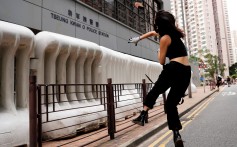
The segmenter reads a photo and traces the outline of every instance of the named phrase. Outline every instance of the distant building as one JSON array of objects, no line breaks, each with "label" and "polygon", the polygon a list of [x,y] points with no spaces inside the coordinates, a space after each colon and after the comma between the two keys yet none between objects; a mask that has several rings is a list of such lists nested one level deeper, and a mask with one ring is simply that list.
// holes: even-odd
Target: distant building
[{"label": "distant building", "polygon": [[220,62],[226,65],[225,76],[228,76],[229,74],[229,68],[228,68],[230,65],[230,54],[228,53],[232,52],[231,38],[230,33],[229,22],[227,9],[226,4],[226,0],[213,0],[212,3],[213,3],[213,7],[215,24],[217,41],[218,55]]},{"label": "distant building", "polygon": [[[228,16],[226,4],[226,0],[181,0],[179,1],[175,0],[171,0],[171,12],[175,15],[178,20],[178,26],[186,30],[187,39],[187,44],[190,54],[197,57],[202,57],[198,52],[199,50],[208,51],[214,55],[216,55],[219,57],[220,63],[225,63],[226,67],[225,75],[229,75],[228,67],[230,66],[230,63],[233,63],[232,49],[230,32]],[[183,24],[185,24],[185,29],[183,25]],[[183,1],[183,5],[182,4]],[[183,6],[183,10],[182,7]]]},{"label": "distant building", "polygon": [[233,52],[232,64],[231,65],[237,62],[237,30],[235,30],[231,31],[232,44]]},{"label": "distant building", "polygon": [[[181,1],[171,0],[171,12],[175,15],[178,20],[178,26],[186,30],[187,40],[187,45],[191,55],[198,56],[198,50],[202,49],[203,50],[208,50],[213,53],[217,55],[215,31],[215,29],[216,28],[210,27],[214,25],[214,21],[212,5],[209,1],[188,0],[190,1],[185,0]],[[185,23],[185,29],[183,25]],[[182,4],[183,1],[183,5]]]}]

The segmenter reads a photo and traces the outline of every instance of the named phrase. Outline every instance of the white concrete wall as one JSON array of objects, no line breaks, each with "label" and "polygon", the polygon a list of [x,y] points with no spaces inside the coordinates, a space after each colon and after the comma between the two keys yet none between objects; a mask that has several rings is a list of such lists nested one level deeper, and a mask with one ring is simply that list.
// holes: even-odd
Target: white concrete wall
[{"label": "white concrete wall", "polygon": [[[35,35],[28,29],[24,27],[0,21],[0,93],[0,138],[4,138],[0,142],[0,146],[12,146],[28,144],[29,138],[29,111],[28,107],[29,87],[30,57],[37,58],[37,84],[106,84],[108,78],[112,78],[114,83],[141,83],[142,79],[146,79],[145,73],[155,82],[163,67],[158,63],[115,51],[91,42],[49,32],[41,32]],[[63,130],[43,134],[43,138],[46,139],[62,136],[75,132],[76,129],[84,128],[89,129],[92,125],[94,128],[99,127],[99,123],[107,121],[99,117],[106,116],[106,112],[98,112],[104,109],[100,103],[100,99],[95,96],[90,86],[81,86],[73,87],[67,88],[68,92],[77,92],[79,93],[63,94],[60,95],[61,101],[80,100],[84,101],[64,102],[60,102],[57,94],[55,97],[56,104],[54,109],[58,110],[67,109],[86,106],[99,105],[92,108],[84,108],[55,112],[49,114],[49,121],[53,120],[68,117],[72,118],[54,121],[43,125],[43,132],[58,128],[74,125]],[[118,102],[118,107],[126,105],[127,106],[117,109],[115,113],[125,111],[116,116],[116,118],[124,117],[130,113],[132,108],[138,106],[132,103],[140,101],[135,99],[139,97],[133,85],[126,85],[119,100],[125,100],[132,99],[128,101]],[[48,111],[52,111],[53,107],[50,103]],[[53,102],[52,95],[49,98],[49,102]],[[45,106],[41,106],[44,113],[46,110]],[[72,116],[87,114],[80,117],[73,117]],[[44,122],[46,118],[44,114],[42,118]],[[48,93],[52,93],[52,88],[50,88]],[[61,87],[61,92],[64,92],[64,88]],[[97,112],[89,115],[87,113]],[[43,97],[41,102],[44,103]],[[24,132],[24,137],[21,133]],[[82,123],[89,121],[89,123]]]},{"label": "white concrete wall", "polygon": [[[161,65],[157,63],[132,56],[108,49],[108,48],[100,46],[94,43],[70,37],[49,32],[41,32],[35,36],[35,57],[38,58],[37,80],[39,84],[103,84],[107,83],[107,78],[112,78],[113,83],[141,83],[142,79],[144,79],[146,74],[150,75],[153,80],[155,81],[162,69]],[[59,103],[56,106],[56,110],[67,109],[74,107],[78,107],[96,105],[100,104],[100,100],[95,98],[92,92],[87,93],[92,90],[90,86],[83,87],[78,87],[77,89],[71,88],[71,91],[74,90],[79,94],[65,95],[60,96],[62,101],[86,99],[82,102],[80,101],[76,103]],[[137,98],[140,96],[133,90],[128,90],[136,88],[133,86],[125,86],[125,90],[121,91],[124,96],[120,96],[120,100],[132,99],[131,100],[118,103],[118,107],[130,104],[130,105],[122,108],[116,109],[116,112],[127,111],[116,116],[118,119],[132,113],[129,110],[137,106],[133,103],[139,101],[132,98]],[[92,111],[89,107],[81,111],[75,110],[71,110],[70,113],[66,112],[59,112],[50,114],[50,120],[82,114],[85,114],[91,112],[103,110],[103,106],[95,106]],[[91,114],[90,117],[76,118],[72,118],[71,123],[77,124],[81,122],[94,120],[93,123],[98,126],[101,120],[95,120],[100,117],[106,115],[106,111],[105,113]],[[56,137],[68,134],[74,130],[85,127],[89,124],[83,124],[81,125],[77,125],[69,129],[65,129],[56,133],[47,133],[46,138]],[[43,132],[51,129],[55,127],[64,127],[68,125],[68,122],[61,121],[53,122],[43,126]],[[84,94],[78,92],[86,92]],[[52,110],[52,106],[50,106],[50,110]],[[49,101],[52,102],[52,97]]]},{"label": "white concrete wall", "polygon": [[[0,146],[11,146],[24,144],[28,142],[29,134],[29,126],[28,109],[29,87],[29,68],[30,54],[32,50],[34,39],[34,34],[27,28],[21,26],[0,21],[0,121]],[[23,132],[25,137],[21,137]]]}]

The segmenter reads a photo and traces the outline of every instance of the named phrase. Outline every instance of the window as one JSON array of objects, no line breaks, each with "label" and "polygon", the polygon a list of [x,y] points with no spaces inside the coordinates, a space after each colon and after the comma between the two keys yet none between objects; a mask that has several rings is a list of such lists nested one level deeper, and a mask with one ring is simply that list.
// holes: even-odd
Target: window
[{"label": "window", "polygon": [[[107,15],[119,21],[136,30],[142,33],[153,30],[153,26],[155,14],[157,11],[163,8],[163,2],[159,0],[79,0],[82,2],[90,6]],[[144,6],[142,7],[137,7],[139,8],[134,7],[134,2],[139,2]]]}]

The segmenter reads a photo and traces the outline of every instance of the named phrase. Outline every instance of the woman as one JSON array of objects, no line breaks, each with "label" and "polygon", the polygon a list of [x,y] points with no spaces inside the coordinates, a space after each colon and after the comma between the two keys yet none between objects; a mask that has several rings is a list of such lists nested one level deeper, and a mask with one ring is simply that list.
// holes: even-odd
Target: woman
[{"label": "woman", "polygon": [[[147,33],[139,37],[136,37],[129,39],[129,43],[133,43],[137,44],[141,40],[148,37],[158,35],[160,42],[160,49],[158,52],[158,58],[159,62],[163,65],[163,69],[158,79],[155,83],[154,87],[150,90],[145,99],[143,103],[144,106],[140,116],[133,120],[134,123],[138,124],[143,126],[148,114],[148,110],[152,109],[159,95],[163,93],[169,88],[170,89],[165,106],[167,113],[167,120],[169,129],[173,131],[174,139],[175,146],[184,146],[179,132],[182,128],[179,118],[178,113],[177,106],[179,102],[184,95],[187,88],[190,82],[191,72],[191,68],[188,61],[187,51],[185,46],[181,40],[184,36],[183,32],[178,28],[177,28],[175,24],[175,20],[174,16],[170,13],[164,10],[157,12],[154,26],[155,30]],[[164,66],[166,57],[170,58],[170,62]]]}]

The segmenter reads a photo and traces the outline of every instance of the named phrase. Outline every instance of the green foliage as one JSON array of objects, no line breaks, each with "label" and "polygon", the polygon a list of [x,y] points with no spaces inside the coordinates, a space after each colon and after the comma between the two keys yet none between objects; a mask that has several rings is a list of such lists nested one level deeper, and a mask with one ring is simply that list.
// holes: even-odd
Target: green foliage
[{"label": "green foliage", "polygon": [[194,62],[199,62],[200,60],[201,59],[195,56],[191,55],[189,57],[189,61]]},{"label": "green foliage", "polygon": [[237,74],[237,63],[234,63],[233,65],[229,67],[229,73],[231,76]]},{"label": "green foliage", "polygon": [[231,76],[232,79],[236,79],[237,78],[237,74],[235,74]]},{"label": "green foliage", "polygon": [[209,53],[208,53],[204,56],[205,60],[205,61],[207,64],[206,72],[210,73],[208,75],[209,77],[214,78],[215,73],[218,71],[218,57],[215,55],[213,55]]},{"label": "green foliage", "polygon": [[224,73],[225,69],[226,71],[226,66],[225,64],[221,64],[219,61],[218,56],[214,55],[213,55],[209,52],[205,50],[199,50],[198,53],[200,58],[198,58],[198,60],[197,59],[197,57],[190,57],[191,59],[195,59],[197,61],[199,61],[199,63],[204,62],[206,65],[205,73],[206,71],[205,77],[209,77],[215,79],[215,74],[218,74],[218,70],[223,77]]},{"label": "green foliage", "polygon": [[219,64],[219,68],[221,76],[222,75],[224,75],[224,71],[226,70],[226,66],[223,62],[223,64]]}]

